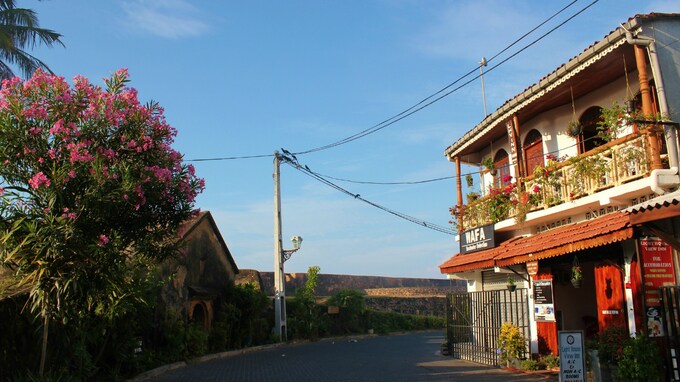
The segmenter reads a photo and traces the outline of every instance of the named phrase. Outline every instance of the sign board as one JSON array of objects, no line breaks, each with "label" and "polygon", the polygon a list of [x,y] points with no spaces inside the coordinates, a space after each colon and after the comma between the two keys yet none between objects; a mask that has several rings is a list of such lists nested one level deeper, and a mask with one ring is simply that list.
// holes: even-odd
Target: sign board
[{"label": "sign board", "polygon": [[663,286],[675,285],[675,277],[672,256],[672,247],[659,238],[644,238],[640,240],[640,245],[642,261],[642,270],[645,289],[645,305],[649,307],[653,306],[657,307],[661,305],[660,303],[659,288]]},{"label": "sign board", "polygon": [[328,306],[328,314],[339,314],[339,307],[337,306]]},{"label": "sign board", "polygon": [[661,305],[659,292],[659,288],[663,286],[675,285],[675,276],[673,262],[672,247],[660,238],[652,237],[650,238],[644,238],[640,240],[640,245],[642,272],[644,287],[644,298],[645,302],[648,333],[649,337],[659,337],[663,336],[663,331],[662,316],[660,310]]},{"label": "sign board", "polygon": [[495,241],[493,225],[486,225],[462,232],[460,236],[460,244],[461,254],[469,253],[492,248],[495,246]]},{"label": "sign board", "polygon": [[531,276],[536,276],[538,273],[538,269],[539,269],[538,265],[538,261],[529,261],[531,262],[527,262],[526,265],[527,273]]},{"label": "sign board", "polygon": [[555,322],[555,313],[553,299],[553,289],[552,280],[536,280],[533,282],[534,302],[534,309],[535,321],[540,322]]},{"label": "sign board", "polygon": [[506,126],[508,137],[510,144],[510,152],[512,158],[512,162],[516,164],[518,159],[517,142],[514,126],[513,122],[509,120],[506,124]]},{"label": "sign board", "polygon": [[558,341],[560,360],[560,373],[559,380],[562,382],[587,382],[586,366],[584,340],[583,331],[559,331],[558,337]]}]

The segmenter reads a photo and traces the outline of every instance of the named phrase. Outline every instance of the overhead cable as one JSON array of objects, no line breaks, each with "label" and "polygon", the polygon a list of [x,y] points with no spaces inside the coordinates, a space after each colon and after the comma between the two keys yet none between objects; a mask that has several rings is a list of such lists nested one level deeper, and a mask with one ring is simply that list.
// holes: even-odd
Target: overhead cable
[{"label": "overhead cable", "polygon": [[341,187],[318,174],[310,170],[308,166],[301,166],[298,161],[284,154],[280,156],[282,162],[287,164],[306,175],[328,186],[357,200],[359,200],[383,211],[426,228],[450,235],[458,235],[453,229],[433,223],[428,222],[411,216],[401,212],[391,209],[370,201]]},{"label": "overhead cable", "polygon": [[[478,66],[471,70],[443,88],[403,111],[371,127],[360,132],[330,144],[303,151],[295,152],[298,155],[306,154],[321,151],[342,145],[348,143],[379,131],[435,103],[462,88],[481,77],[481,73],[455,88],[441,95],[440,94],[444,92],[459,82],[463,80],[477,71]],[[599,1],[595,0],[594,1],[547,32],[497,64],[489,68],[486,72],[487,73],[493,70],[543,39]],[[579,0],[574,0],[566,6],[537,26],[532,29],[488,60],[487,64],[509,49],[530,34],[576,3]]]}]

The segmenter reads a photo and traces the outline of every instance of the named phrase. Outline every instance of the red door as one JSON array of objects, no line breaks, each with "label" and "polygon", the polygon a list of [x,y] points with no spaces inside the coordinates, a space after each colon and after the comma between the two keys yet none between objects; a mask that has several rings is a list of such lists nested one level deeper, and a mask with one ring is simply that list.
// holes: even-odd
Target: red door
[{"label": "red door", "polygon": [[595,266],[594,272],[598,314],[598,322],[600,330],[612,326],[627,328],[626,320],[625,297],[622,273],[618,266],[611,264],[602,264]]},{"label": "red door", "polygon": [[[557,330],[557,322],[537,322],[537,331],[539,354],[551,354],[558,355],[559,353]],[[541,280],[552,279],[552,274],[548,271],[543,271],[533,277],[533,280]]]},{"label": "red door", "polygon": [[526,147],[525,146],[524,155],[526,163],[526,167],[527,175],[529,176],[533,175],[535,168],[539,166],[544,166],[544,162],[543,147],[542,140],[539,139]]}]

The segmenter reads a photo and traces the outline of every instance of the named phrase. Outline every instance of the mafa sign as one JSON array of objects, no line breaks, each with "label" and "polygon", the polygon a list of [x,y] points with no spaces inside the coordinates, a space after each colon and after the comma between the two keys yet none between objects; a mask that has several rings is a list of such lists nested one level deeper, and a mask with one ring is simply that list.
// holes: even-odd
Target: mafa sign
[{"label": "mafa sign", "polygon": [[462,254],[493,248],[495,244],[493,225],[486,225],[462,232],[460,236],[460,246]]}]

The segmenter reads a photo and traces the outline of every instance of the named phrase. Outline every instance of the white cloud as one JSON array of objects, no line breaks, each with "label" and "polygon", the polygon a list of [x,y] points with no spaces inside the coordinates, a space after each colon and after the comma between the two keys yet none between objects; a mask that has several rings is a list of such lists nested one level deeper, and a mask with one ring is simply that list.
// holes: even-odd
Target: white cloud
[{"label": "white cloud", "polygon": [[198,9],[188,2],[184,0],[132,0],[123,3],[123,8],[127,16],[127,21],[130,26],[153,34],[165,38],[170,38],[193,37],[201,35],[209,29],[208,24],[201,19],[201,15]]}]

